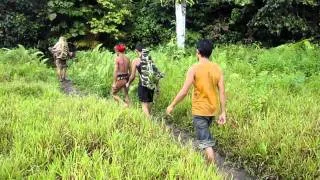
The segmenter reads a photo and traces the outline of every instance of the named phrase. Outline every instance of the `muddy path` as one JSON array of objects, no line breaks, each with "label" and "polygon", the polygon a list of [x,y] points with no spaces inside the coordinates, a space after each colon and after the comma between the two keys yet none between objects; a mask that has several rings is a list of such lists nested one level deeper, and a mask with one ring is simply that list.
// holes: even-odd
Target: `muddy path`
[{"label": "muddy path", "polygon": [[[254,180],[259,178],[257,178],[249,175],[249,174],[246,170],[232,167],[229,162],[226,161],[226,158],[218,153],[216,153],[216,158],[217,164],[216,164],[220,173],[227,179],[242,180]],[[169,129],[174,139],[184,145],[188,143],[192,143],[194,149],[197,150],[197,141],[195,140],[190,132],[184,131],[178,127],[172,124],[168,124],[163,120],[165,128]],[[76,89],[71,80],[67,80],[62,82],[61,81],[60,87],[61,85],[61,89],[65,94],[70,95],[74,95],[83,96],[84,94],[78,90]]]},{"label": "muddy path", "polygon": [[[258,178],[251,176],[245,169],[241,169],[232,167],[230,162],[226,161],[226,157],[223,156],[216,152],[216,166],[218,167],[218,171],[223,174],[226,178],[226,179],[243,180],[253,180],[258,179]],[[199,149],[197,149],[197,142],[195,138],[193,138],[192,134],[189,132],[182,130],[178,127],[172,124],[167,124],[166,122],[165,126],[170,129],[175,139],[181,143],[182,144],[187,144],[191,142],[195,150],[199,151]]]},{"label": "muddy path", "polygon": [[61,89],[65,94],[70,95],[77,95],[81,96],[84,94],[82,93],[78,90],[76,89],[71,80],[64,80],[66,81],[62,81],[60,84]]}]

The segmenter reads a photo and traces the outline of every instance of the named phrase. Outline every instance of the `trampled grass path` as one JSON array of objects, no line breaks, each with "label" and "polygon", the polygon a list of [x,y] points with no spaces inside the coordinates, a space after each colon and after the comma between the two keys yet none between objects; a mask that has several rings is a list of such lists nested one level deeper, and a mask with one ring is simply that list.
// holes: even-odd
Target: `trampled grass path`
[{"label": "trampled grass path", "polygon": [[[223,174],[226,178],[226,179],[243,180],[250,180],[257,179],[256,177],[250,176],[248,172],[244,169],[235,168],[231,166],[228,162],[225,157],[216,152],[216,156],[217,162],[216,166],[218,167],[219,172]],[[170,124],[166,123],[165,118],[161,117],[160,119],[162,119],[165,124],[164,127],[168,129],[172,134],[175,139],[183,145],[191,143],[192,144],[194,149],[197,150],[197,142],[192,136],[190,132],[183,131],[183,130],[173,124]],[[86,95],[80,91],[73,85],[72,81],[68,80],[67,81],[63,81],[61,84],[61,89],[65,94],[70,95],[76,95],[81,96]]]}]

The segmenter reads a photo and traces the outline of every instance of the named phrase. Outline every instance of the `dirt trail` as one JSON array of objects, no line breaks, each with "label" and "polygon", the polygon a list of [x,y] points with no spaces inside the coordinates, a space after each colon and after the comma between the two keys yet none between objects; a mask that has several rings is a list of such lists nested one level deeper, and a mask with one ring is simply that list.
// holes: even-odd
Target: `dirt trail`
[{"label": "dirt trail", "polygon": [[[216,153],[217,165],[219,172],[223,174],[226,178],[226,179],[243,180],[254,180],[258,178],[256,178],[251,176],[243,169],[234,168],[228,165],[226,161],[225,157],[221,156],[220,154]],[[187,143],[191,142],[195,150],[197,150],[197,142],[192,136],[189,132],[186,132],[173,125],[169,124],[166,124],[166,126],[172,133],[175,139],[183,144],[187,144]],[[82,96],[83,94],[78,90],[74,87],[72,81],[68,80],[66,81],[61,82],[61,88],[64,93],[68,95],[78,95]]]},{"label": "dirt trail", "polygon": [[[258,179],[248,174],[248,172],[243,169],[234,168],[228,165],[229,164],[226,160],[226,158],[218,153],[216,153],[217,166],[219,170],[219,172],[223,174],[226,178],[226,179],[243,180],[253,180]],[[180,141],[182,144],[186,144],[190,142],[191,142],[195,150],[199,150],[197,148],[197,142],[192,136],[189,132],[184,131],[173,125],[167,124],[166,123],[167,128],[169,128],[174,136],[176,140]]]},{"label": "dirt trail", "polygon": [[72,81],[70,80],[64,80],[66,81],[62,81],[60,85],[61,85],[61,89],[65,94],[70,95],[82,95],[82,93],[74,87]]}]

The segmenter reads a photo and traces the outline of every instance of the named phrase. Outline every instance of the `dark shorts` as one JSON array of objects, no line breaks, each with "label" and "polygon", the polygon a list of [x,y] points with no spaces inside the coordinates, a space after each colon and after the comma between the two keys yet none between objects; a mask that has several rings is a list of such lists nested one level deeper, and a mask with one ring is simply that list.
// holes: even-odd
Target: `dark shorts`
[{"label": "dark shorts", "polygon": [[55,61],[55,63],[57,67],[57,68],[62,69],[63,68],[67,68],[67,61],[65,59],[61,59],[57,58]]},{"label": "dark shorts", "polygon": [[146,87],[145,87],[140,84],[138,86],[138,95],[140,102],[150,103],[153,102],[154,90],[151,90]]},{"label": "dark shorts", "polygon": [[210,130],[209,128],[213,121],[214,117],[202,116],[198,116],[194,115],[193,118],[193,122],[196,133],[197,138],[199,146],[199,149],[203,150],[208,147],[214,147],[215,145],[214,139],[210,132]]}]

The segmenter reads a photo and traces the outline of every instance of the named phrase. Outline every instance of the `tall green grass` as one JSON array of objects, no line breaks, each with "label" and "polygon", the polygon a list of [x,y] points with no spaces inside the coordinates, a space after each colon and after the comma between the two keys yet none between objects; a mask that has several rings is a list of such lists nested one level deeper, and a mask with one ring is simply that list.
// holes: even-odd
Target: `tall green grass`
[{"label": "tall green grass", "polygon": [[[122,109],[113,102],[102,100],[93,96],[86,97],[66,96],[59,91],[53,70],[45,67],[38,56],[33,57],[33,53],[21,47],[15,50],[0,51],[1,67],[0,75],[5,81],[0,81],[0,179],[221,179],[213,166],[206,166],[201,155],[192,150],[191,144],[185,147],[175,142],[165,127],[146,119],[137,109]],[[16,53],[16,62],[6,58]],[[16,73],[6,73],[6,69],[12,70]],[[37,75],[38,73],[47,76],[46,78]]]},{"label": "tall green grass", "polygon": [[20,46],[14,50],[4,49],[0,49],[0,82],[5,82],[17,80],[28,82],[35,81],[48,81],[52,82],[56,81],[55,78],[54,71],[48,69],[45,63],[48,60],[44,58],[43,53],[39,51],[31,49],[29,51],[22,46]]},{"label": "tall green grass", "polygon": [[[216,47],[213,53],[213,61],[217,62],[224,69],[226,86],[228,123],[223,127],[213,126],[212,131],[217,140],[219,148],[231,161],[239,163],[251,172],[265,178],[293,178],[312,179],[320,177],[320,139],[319,135],[320,121],[320,72],[320,47],[307,41],[303,41],[295,44],[289,44],[270,49],[265,49],[254,45],[250,46],[235,45]],[[167,106],[182,86],[187,70],[196,60],[193,49],[186,53],[164,46],[152,51],[152,56],[166,76],[161,83],[160,94],[157,98],[154,109],[155,113],[162,117]],[[184,102],[177,107],[174,114],[174,118],[168,120],[186,129],[192,130],[191,111],[191,96],[188,96]],[[72,77],[76,79],[81,71],[78,67],[94,64],[93,69],[102,68],[98,59],[90,58],[85,59],[81,57],[96,56],[100,54],[107,54],[96,50],[96,52],[80,52],[79,62],[73,65]],[[96,73],[91,73],[100,83],[102,79],[107,83],[104,87],[110,86],[112,70],[112,54],[104,55],[104,65],[110,67],[107,74],[103,75]],[[94,82],[87,84],[78,82],[82,87],[86,87],[93,93],[100,94],[107,89],[102,88],[92,89]],[[135,97],[135,91],[130,95]]]}]

